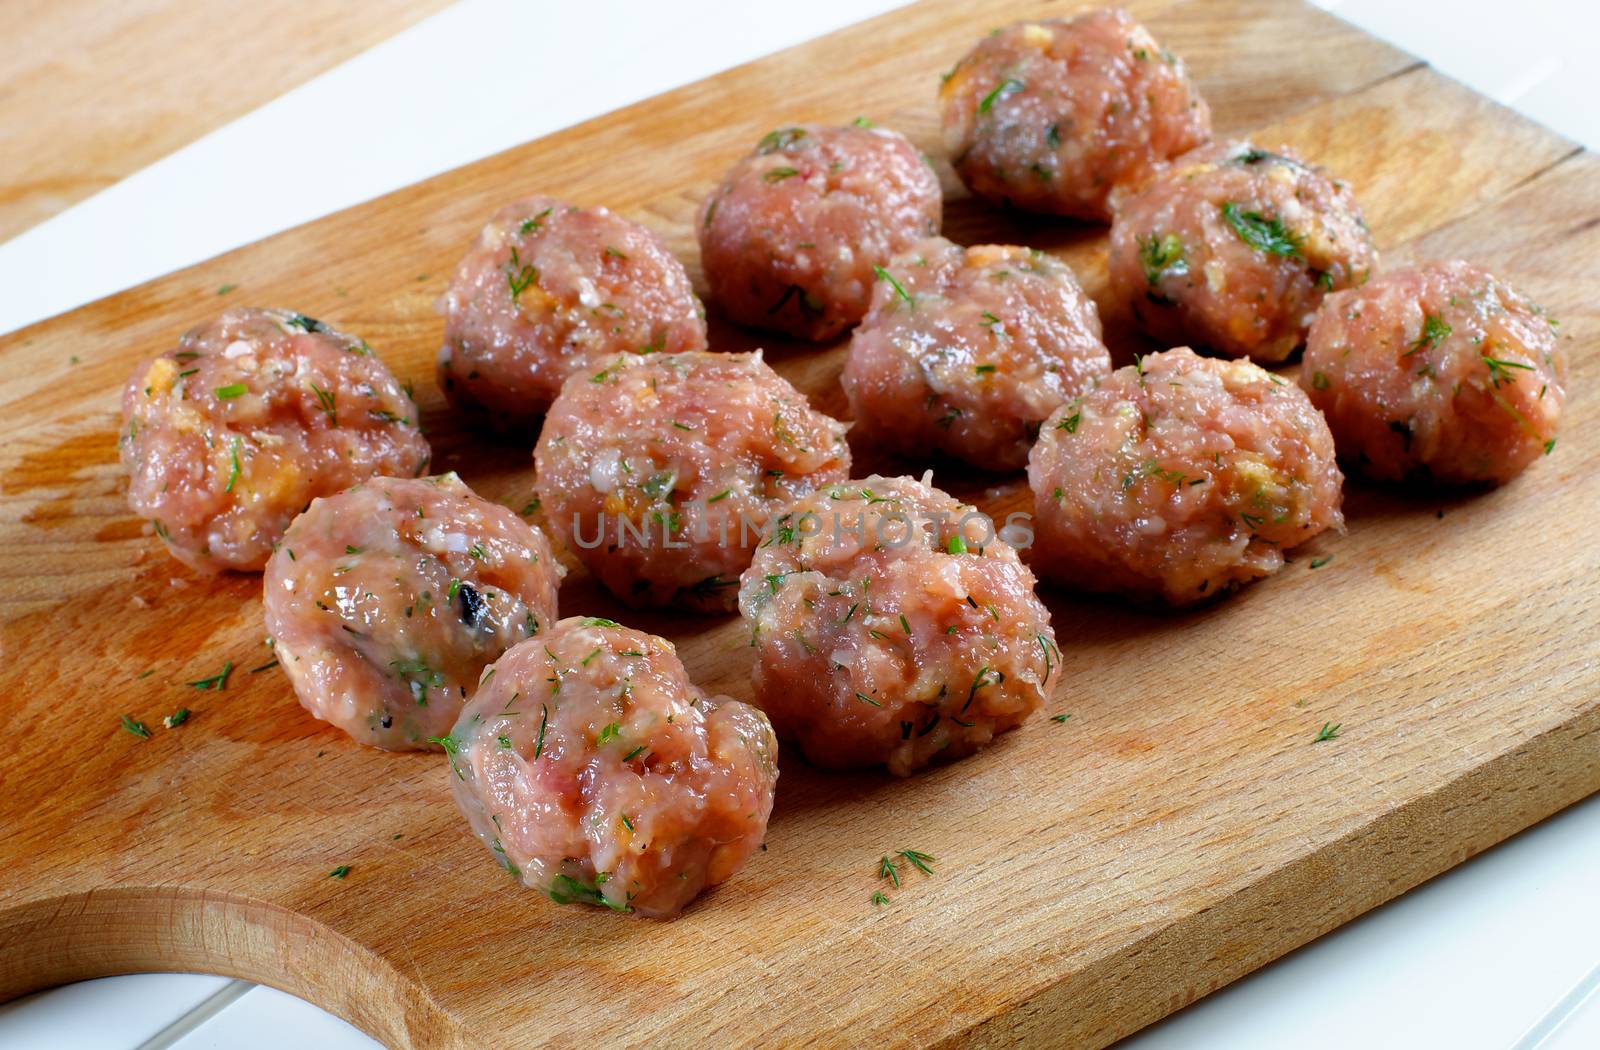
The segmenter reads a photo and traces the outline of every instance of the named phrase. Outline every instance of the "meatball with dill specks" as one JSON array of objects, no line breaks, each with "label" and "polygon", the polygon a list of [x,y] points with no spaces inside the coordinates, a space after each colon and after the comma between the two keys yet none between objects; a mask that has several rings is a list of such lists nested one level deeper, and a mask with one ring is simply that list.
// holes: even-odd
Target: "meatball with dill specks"
[{"label": "meatball with dill specks", "polygon": [[119,440],[120,458],[129,475],[128,501],[134,512],[150,520],[170,553],[190,567],[207,572],[260,570],[291,521],[310,501],[376,475],[416,476],[426,470],[431,454],[410,395],[365,342],[297,312],[276,309],[236,308],[185,333],[176,349],[138,366],[124,388],[122,402],[125,426]]},{"label": "meatball with dill specks", "polygon": [[850,456],[843,424],[817,411],[756,352],[748,354],[623,355],[592,374],[573,375],[551,409],[535,452],[536,482],[546,521],[567,547],[617,597],[634,607],[667,607],[726,613],[734,607],[739,580],[770,518],[782,505],[819,485],[840,481],[849,476]]},{"label": "meatball with dill specks", "polygon": [[762,845],[773,803],[779,751],[770,724],[758,709],[722,696],[708,695],[692,684],[670,641],[599,618],[569,618],[540,637],[519,643],[496,662],[446,741],[455,800],[478,837],[517,880],[560,904],[587,904],[659,919],[674,916],[706,888],[728,880]]},{"label": "meatball with dill specks", "polygon": [[1284,552],[1331,528],[1342,529],[1342,480],[1327,424],[1298,387],[1250,362],[1203,358],[1182,347],[1148,356],[1111,374],[1048,419],[1030,456],[1028,475],[1035,506],[1035,540],[1029,558],[1042,577],[1063,587],[1187,605],[1211,598],[1234,586],[1277,572],[1284,565]]},{"label": "meatball with dill specks", "polygon": [[445,337],[438,359],[439,383],[453,404],[501,431],[530,431],[569,377],[621,352],[675,353],[706,349],[705,315],[682,265],[651,231],[602,207],[581,208],[550,197],[536,196],[504,207],[492,217],[456,271],[440,305],[446,315]]},{"label": "meatball with dill specks", "polygon": [[955,455],[985,470],[1015,470],[1023,468],[1040,423],[1055,409],[1112,368],[1094,303],[1085,295],[1067,264],[1036,250],[1015,246],[982,245],[964,248],[942,238],[930,238],[892,261],[880,278],[868,316],[853,334],[841,381],[851,404],[854,434],[876,446],[921,459],[935,451]]},{"label": "meatball with dill specks", "polygon": [[1355,470],[1384,481],[1419,480],[1455,484],[1508,482],[1542,456],[1553,452],[1565,394],[1566,360],[1552,322],[1538,306],[1479,266],[1456,261],[1430,263],[1384,274],[1361,288],[1328,296],[1312,325],[1299,383],[1328,420],[1342,456]]},{"label": "meatball with dill specks", "polygon": [[1115,7],[1090,11],[1075,18],[1020,22],[994,31],[967,53],[945,77],[938,96],[944,142],[956,172],[975,196],[1027,210],[1100,222],[1109,218],[1108,195],[1115,185],[1144,177],[1154,165],[1202,144],[1210,137],[1210,112],[1179,58],[1162,48],[1127,11]]},{"label": "meatball with dill specks", "polygon": [[739,604],[756,653],[754,696],[783,739],[794,739],[810,762],[831,769],[883,765],[904,777],[934,762],[970,756],[1039,709],[1062,667],[1048,612],[1035,593],[1033,575],[999,533],[1006,528],[922,480],[874,476],[822,488],[786,508],[740,581]]},{"label": "meatball with dill specks", "polygon": [[1326,293],[1363,284],[1375,269],[1379,257],[1350,188],[1285,149],[1270,152],[1239,141],[1208,146],[1178,158],[1141,186],[1117,193],[1108,260],[1110,295],[1122,302],[1149,336],[1172,345],[1191,345],[1267,363],[1283,361],[1303,342],[1312,318]]},{"label": "meatball with dill specks", "polygon": [[515,643],[545,633],[556,620],[560,569],[542,532],[501,505],[479,498],[454,473],[422,479],[379,478],[315,502],[294,521],[268,565],[264,580],[264,614],[277,656],[303,707],[358,741],[388,750],[436,749],[489,664]]},{"label": "meatball with dill specks", "polygon": [[830,339],[860,320],[867,310],[876,269],[923,237],[939,233],[943,198],[938,178],[927,161],[902,134],[861,121],[845,127],[805,125],[780,128],[763,137],[751,154],[737,162],[704,200],[696,223],[704,271],[714,299],[737,323],[817,341]]}]

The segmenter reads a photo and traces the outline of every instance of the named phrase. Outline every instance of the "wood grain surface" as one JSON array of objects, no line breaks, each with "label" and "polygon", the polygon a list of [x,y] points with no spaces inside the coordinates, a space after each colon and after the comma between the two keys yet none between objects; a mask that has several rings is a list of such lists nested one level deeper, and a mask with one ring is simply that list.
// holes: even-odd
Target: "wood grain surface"
[{"label": "wood grain surface", "polygon": [[91,0],[7,0],[0,13],[0,154],[6,158],[0,178],[0,242],[9,238],[398,32],[447,4],[449,0],[364,0],[360,4],[310,3],[303,0],[137,0],[112,4]]},{"label": "wood grain surface", "polygon": [[[1467,256],[1487,265],[1552,309],[1572,359],[1571,394],[1559,448],[1512,485],[1487,493],[1419,494],[1348,484],[1349,534],[1319,537],[1279,575],[1205,609],[1166,614],[1045,590],[1067,663],[1049,712],[972,758],[901,782],[882,774],[825,775],[786,755],[766,851],[672,924],[559,907],[508,882],[453,808],[439,756],[366,751],[302,713],[264,648],[258,576],[196,577],[173,562],[128,510],[115,450],[118,387],[134,365],[225,303],[287,304],[362,335],[417,389],[440,469],[456,469],[481,492],[519,508],[532,491],[529,449],[486,442],[445,409],[430,370],[443,326],[431,305],[468,240],[496,205],[535,190],[611,206],[658,229],[700,280],[689,216],[715,177],[771,126],[865,115],[907,131],[937,159],[936,78],[979,34],[1020,14],[1070,13],[1075,3],[935,0],[781,53],[253,245],[0,339],[0,656],[11,745],[0,758],[0,998],[86,976],[154,969],[208,970],[269,983],[321,1004],[394,1047],[634,1044],[1103,1045],[1187,1004],[1600,788],[1600,554],[1590,522],[1600,500],[1595,386],[1600,377],[1600,164],[1568,143],[1295,0],[1144,0],[1131,6],[1195,70],[1223,132],[1294,147],[1352,182],[1390,265],[1406,257]],[[578,572],[562,588],[563,612],[611,615],[670,636],[704,687],[748,698],[749,648],[738,620],[623,613]],[[1063,255],[1103,300],[1105,230],[998,213],[968,200],[941,161],[953,238],[1027,242]],[[767,346],[772,362],[827,410],[841,413],[840,349],[808,350],[734,329],[712,314],[713,346]],[[996,513],[1030,503],[1018,482],[939,468],[938,483]],[[889,906],[872,906],[879,855],[908,847],[936,855],[935,875],[910,877]],[[1108,310],[1107,337],[1120,360],[1145,346]],[[227,662],[239,667],[220,693],[185,687]],[[159,729],[160,716],[182,705],[196,712],[179,730]],[[152,740],[119,729],[122,713],[153,725]],[[858,447],[858,473],[891,466]],[[1330,720],[1342,735],[1313,743]]]}]

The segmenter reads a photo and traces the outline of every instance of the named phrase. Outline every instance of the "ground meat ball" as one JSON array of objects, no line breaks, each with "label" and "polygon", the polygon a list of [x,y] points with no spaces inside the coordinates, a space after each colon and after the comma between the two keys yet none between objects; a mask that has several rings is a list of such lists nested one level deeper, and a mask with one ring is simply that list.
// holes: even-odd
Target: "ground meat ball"
[{"label": "ground meat ball", "polygon": [[829,339],[860,320],[867,310],[876,267],[940,228],[942,199],[938,177],[912,144],[896,131],[862,125],[839,127],[804,126],[782,128],[765,136],[751,155],[738,162],[702,204],[697,226],[704,270],[714,299],[737,322],[813,340]]},{"label": "ground meat ball", "polygon": [[1249,362],[1206,359],[1180,348],[1146,357],[1115,372],[1049,418],[1031,455],[1028,473],[1036,510],[1033,562],[1044,577],[1074,589],[1116,592],[1183,605],[1209,598],[1234,585],[1276,572],[1284,563],[1283,552],[1331,527],[1342,529],[1341,479],[1328,426],[1299,388]]},{"label": "ground meat ball", "polygon": [[278,658],[305,709],[361,742],[390,750],[433,748],[430,739],[446,735],[486,666],[514,644],[547,630],[556,620],[560,569],[542,532],[503,507],[477,496],[453,474],[421,479],[378,478],[316,502],[294,522],[267,566],[264,582],[264,618]]},{"label": "ground meat ball", "polygon": [[1317,315],[1306,348],[1300,382],[1326,416],[1344,458],[1366,474],[1384,480],[1420,478],[1449,483],[1508,482],[1541,455],[1552,451],[1563,401],[1566,361],[1550,322],[1541,309],[1479,267],[1465,262],[1432,263],[1383,275],[1361,289],[1330,295]]},{"label": "ground meat ball", "polygon": [[740,605],[758,655],[753,680],[756,698],[785,739],[796,739],[809,761],[828,768],[885,764],[893,774],[905,776],[941,758],[954,759],[973,753],[1044,705],[1045,688],[1062,664],[1046,610],[1034,593],[1034,577],[985,516],[922,481],[874,476],[821,490],[789,507],[741,580]]},{"label": "ground meat ball", "polygon": [[483,409],[491,426],[503,430],[529,430],[555,397],[566,377],[624,351],[674,353],[706,349],[704,313],[683,267],[650,231],[601,207],[581,209],[548,197],[535,197],[507,206],[495,214],[459,266],[441,303],[447,317],[444,343],[439,356],[440,382],[451,402],[466,410]]},{"label": "ground meat ball", "polygon": [[449,744],[455,798],[478,836],[513,875],[560,903],[589,903],[653,917],[674,916],[705,888],[732,876],[763,842],[778,776],[777,745],[770,724],[758,709],[725,697],[704,695],[690,680],[670,641],[601,618],[563,619],[544,637],[519,644],[504,655],[462,714]]},{"label": "ground meat ball", "polygon": [[1270,153],[1243,142],[1204,147],[1175,161],[1141,189],[1118,195],[1108,261],[1111,295],[1124,303],[1150,336],[1169,343],[1189,341],[1232,356],[1282,362],[1304,340],[1309,323],[1326,292],[1364,284],[1377,264],[1377,254],[1350,189],[1285,151]]},{"label": "ground meat ball", "polygon": [[633,607],[675,606],[713,612],[733,609],[739,579],[773,511],[814,487],[848,478],[850,461],[844,425],[812,409],[803,396],[755,354],[623,355],[596,373],[570,378],[547,418],[535,454],[538,492],[551,527],[604,585]]},{"label": "ground meat ball", "polygon": [[1106,199],[1113,185],[1144,176],[1153,164],[1182,153],[1209,139],[1211,115],[1180,60],[1160,47],[1146,29],[1121,8],[1105,8],[1072,19],[1018,23],[996,31],[977,44],[946,77],[939,96],[945,145],[958,174],[975,195],[1029,210],[1100,221],[1110,218]]},{"label": "ground meat ball", "polygon": [[853,335],[842,381],[852,408],[856,432],[879,447],[914,456],[938,449],[994,471],[1022,469],[1041,421],[1111,367],[1094,304],[1083,293],[1068,265],[1029,248],[985,245],[966,249],[937,237],[896,258],[877,287],[868,317]]},{"label": "ground meat ball", "polygon": [[431,455],[410,396],[365,343],[310,318],[285,310],[240,308],[184,334],[177,349],[137,366],[121,398],[125,427],[119,441],[121,460],[130,475],[129,502],[136,514],[149,519],[173,556],[202,571],[260,570],[289,523],[313,499],[377,475],[415,476],[425,470]]}]

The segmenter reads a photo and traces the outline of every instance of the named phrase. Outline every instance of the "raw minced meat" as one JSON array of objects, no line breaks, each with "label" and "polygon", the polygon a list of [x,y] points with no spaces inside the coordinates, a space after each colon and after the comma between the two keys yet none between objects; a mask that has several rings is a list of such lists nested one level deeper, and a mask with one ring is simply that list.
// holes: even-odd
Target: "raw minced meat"
[{"label": "raw minced meat", "polygon": [[778,774],[777,744],[766,716],[747,704],[703,693],[691,682],[670,641],[597,618],[569,618],[542,636],[516,645],[499,660],[458,721],[447,747],[456,799],[478,837],[514,876],[560,903],[588,903],[659,918],[675,915],[705,888],[729,879],[763,843]]},{"label": "raw minced meat", "polygon": [[839,127],[804,125],[777,129],[762,139],[753,153],[737,162],[702,204],[697,223],[703,268],[714,299],[736,322],[814,340],[829,339],[860,320],[866,312],[877,268],[921,238],[939,232],[942,207],[940,182],[927,162],[905,137],[888,129],[858,125]]},{"label": "raw minced meat", "polygon": [[1035,594],[1033,575],[999,534],[1006,528],[920,480],[874,476],[820,489],[786,508],[741,580],[740,607],[756,650],[754,696],[784,739],[795,739],[810,762],[827,767],[884,766],[905,776],[937,760],[972,754],[1040,708],[1062,667],[1047,611]]},{"label": "raw minced meat", "polygon": [[581,208],[542,195],[508,205],[493,216],[457,269],[441,304],[448,319],[439,360],[439,382],[454,405],[470,412],[482,412],[495,429],[527,432],[551,403],[566,378],[620,352],[673,353],[706,349],[704,314],[683,267],[651,231],[602,207]]},{"label": "raw minced meat", "polygon": [[1460,261],[1429,264],[1386,273],[1360,289],[1328,296],[1312,326],[1299,379],[1314,404],[1324,412],[1346,463],[1369,476],[1385,480],[1426,479],[1448,483],[1507,482],[1554,447],[1565,392],[1566,360],[1550,319],[1536,305],[1480,267]]},{"label": "raw minced meat", "polygon": [[1107,196],[1116,184],[1142,178],[1153,165],[1202,144],[1210,135],[1210,112],[1180,60],[1157,44],[1148,31],[1121,8],[1104,8],[1067,20],[1026,21],[1001,28],[978,43],[948,74],[939,93],[944,142],[957,173],[976,195],[1023,209],[1093,220],[1109,219]]},{"label": "raw minced meat", "polygon": [[291,520],[313,499],[377,475],[416,476],[427,468],[431,451],[418,426],[417,409],[407,392],[365,342],[305,316],[287,310],[238,308],[185,333],[176,349],[138,366],[124,388],[122,403],[125,425],[119,444],[121,459],[130,476],[129,501],[136,514],[150,519],[171,554],[202,571],[261,569]]},{"label": "raw minced meat", "polygon": [[542,634],[556,621],[560,569],[542,532],[506,508],[478,497],[453,474],[419,479],[377,478],[316,502],[293,522],[264,574],[264,614],[279,660],[304,708],[361,742],[387,749],[428,749],[448,731],[485,668],[514,643]]},{"label": "raw minced meat", "polygon": [[1201,346],[1232,356],[1271,362],[1283,361],[1304,341],[1311,318],[1327,292],[1361,285],[1377,266],[1377,252],[1348,185],[1303,162],[1287,149],[1271,152],[1241,142],[1210,145],[1176,159],[1139,188],[1117,193],[1108,260],[1110,291],[1152,337],[1167,343]]},{"label": "raw minced meat", "polygon": [[850,458],[843,425],[809,406],[807,399],[755,354],[694,353],[644,357],[625,355],[592,373],[572,376],[549,413],[535,453],[537,484],[546,520],[571,551],[617,596],[631,605],[684,607],[713,612],[733,609],[739,578],[775,509],[815,487],[849,477]]},{"label": "raw minced meat", "polygon": [[1070,588],[1163,599],[1175,605],[1191,604],[1282,568],[1285,551],[1330,528],[1342,528],[1341,477],[1326,422],[1298,387],[1250,362],[1201,358],[1185,347],[1143,357],[1136,365],[1119,369],[1048,419],[1031,456],[1028,473],[1035,504],[1033,563],[1043,577]]},{"label": "raw minced meat", "polygon": [[841,380],[851,405],[856,437],[903,455],[924,457],[933,450],[952,454],[988,470],[1017,470],[1024,466],[1039,425],[1055,409],[1111,368],[1096,309],[1064,262],[1025,247],[985,245],[964,248],[942,238],[932,238],[894,259],[879,282],[866,321],[854,332]]}]

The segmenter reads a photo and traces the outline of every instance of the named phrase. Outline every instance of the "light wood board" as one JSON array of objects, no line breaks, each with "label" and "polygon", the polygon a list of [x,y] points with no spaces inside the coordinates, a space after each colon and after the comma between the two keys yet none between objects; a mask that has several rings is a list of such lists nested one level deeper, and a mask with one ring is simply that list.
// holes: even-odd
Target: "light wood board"
[{"label": "light wood board", "polygon": [[[773,125],[865,116],[904,129],[937,158],[936,76],[988,28],[1020,16],[1071,12],[1075,4],[947,0],[892,13],[291,231],[0,339],[0,665],[10,747],[0,757],[0,997],[94,975],[156,969],[206,970],[263,981],[320,1003],[395,1047],[630,1044],[1097,1045],[1117,1039],[1318,936],[1600,787],[1600,552],[1591,527],[1600,499],[1594,390],[1600,369],[1600,164],[1571,145],[1337,21],[1291,0],[1147,0],[1131,6],[1196,72],[1222,132],[1295,147],[1353,183],[1386,259],[1464,255],[1488,265],[1552,309],[1572,359],[1571,395],[1557,451],[1505,489],[1441,497],[1347,486],[1348,535],[1320,537],[1277,576],[1203,610],[1162,614],[1045,590],[1068,665],[1049,712],[971,759],[900,782],[880,774],[824,775],[786,755],[766,853],[669,925],[555,906],[507,881],[455,812],[439,757],[366,751],[303,714],[277,671],[265,671],[258,577],[198,578],[177,566],[127,509],[115,448],[118,388],[136,360],[168,348],[182,329],[233,303],[286,304],[361,334],[417,389],[439,465],[516,508],[532,491],[529,450],[483,442],[444,408],[430,369],[443,327],[431,304],[476,228],[498,204],[534,190],[611,206],[658,229],[697,275],[691,212],[721,170]],[[672,637],[702,686],[749,697],[747,635],[737,621],[623,613],[579,574],[562,589],[563,611],[613,615]],[[944,167],[953,238],[1031,243],[1067,257],[1097,298],[1104,290],[1104,229],[1005,216],[969,201]],[[842,413],[838,348],[813,352],[739,331],[713,317],[714,346],[759,346],[824,409]],[[870,905],[879,855],[909,847],[937,856],[934,877],[913,876],[887,907]],[[1028,505],[1016,481],[939,470],[937,482],[995,512]],[[225,692],[199,693],[181,683],[217,672],[226,659],[239,666]],[[1108,310],[1108,338],[1120,360],[1144,345]],[[180,730],[160,730],[160,716],[184,704],[197,712]],[[124,712],[156,727],[148,741],[117,728]],[[1312,743],[1327,721],[1344,724],[1337,740]],[[858,449],[858,473],[884,465]]]},{"label": "light wood board", "polygon": [[0,13],[0,155],[6,158],[0,181],[0,242],[13,236],[383,40],[446,5],[447,0],[366,0],[352,4],[275,0],[7,0]]}]

